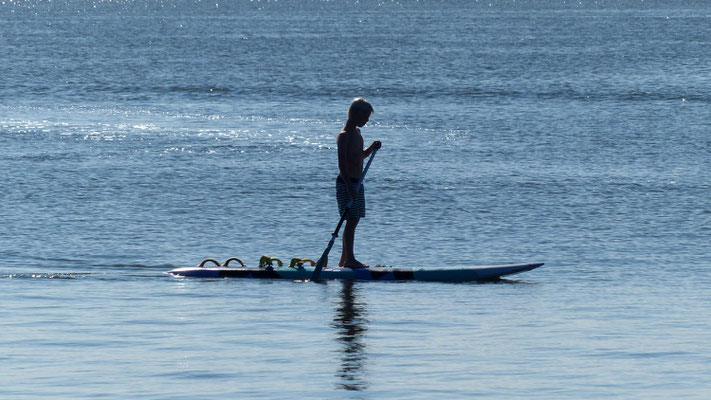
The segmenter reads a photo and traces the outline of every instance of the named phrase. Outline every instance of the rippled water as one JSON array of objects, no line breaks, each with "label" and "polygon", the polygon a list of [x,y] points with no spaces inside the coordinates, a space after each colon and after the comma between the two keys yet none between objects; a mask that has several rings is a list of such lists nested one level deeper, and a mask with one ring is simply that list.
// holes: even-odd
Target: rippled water
[{"label": "rippled water", "polygon": [[[0,6],[0,227],[0,379],[1,398],[444,398],[705,398],[711,385],[709,244],[711,237],[710,41],[711,8],[701,2],[614,1],[610,2],[300,2],[81,2],[7,1]],[[540,261],[546,266],[495,284],[380,283],[306,283],[170,278],[164,271],[198,263],[202,258],[238,256],[253,265],[261,255],[319,257],[338,219],[332,185],[336,172],[335,139],[351,97],[369,97],[377,111],[363,131],[366,139],[384,141],[368,175],[368,216],[358,227],[356,250],[363,262],[403,266],[445,266]]]}]

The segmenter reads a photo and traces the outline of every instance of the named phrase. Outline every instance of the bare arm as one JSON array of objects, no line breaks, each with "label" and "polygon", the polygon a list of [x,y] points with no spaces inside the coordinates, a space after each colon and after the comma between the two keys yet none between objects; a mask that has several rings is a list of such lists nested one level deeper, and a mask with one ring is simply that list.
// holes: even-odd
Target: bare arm
[{"label": "bare arm", "polygon": [[351,179],[357,177],[353,174],[354,169],[358,168],[358,164],[354,161],[352,156],[353,152],[353,138],[348,134],[342,131],[338,136],[337,144],[338,150],[338,156],[339,174],[346,184],[349,195],[352,199],[356,198],[357,194],[355,186],[351,183]]},{"label": "bare arm", "polygon": [[349,147],[348,139],[344,133],[339,133],[337,140],[338,158],[339,175],[345,180],[350,179],[350,172],[352,169],[351,163],[348,156],[349,151]]},{"label": "bare arm", "polygon": [[381,142],[379,141],[374,141],[368,148],[363,151],[363,157],[364,159],[368,157],[372,152],[375,149],[380,149],[381,146]]}]

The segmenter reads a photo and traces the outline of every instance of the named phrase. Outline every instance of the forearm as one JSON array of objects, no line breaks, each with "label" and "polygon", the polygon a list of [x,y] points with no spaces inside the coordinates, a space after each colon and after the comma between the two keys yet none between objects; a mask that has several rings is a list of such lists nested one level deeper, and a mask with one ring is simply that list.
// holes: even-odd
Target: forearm
[{"label": "forearm", "polygon": [[368,148],[364,150],[362,155],[363,159],[364,159],[370,155],[375,149],[379,149],[381,146],[381,142],[379,141],[374,141]]}]

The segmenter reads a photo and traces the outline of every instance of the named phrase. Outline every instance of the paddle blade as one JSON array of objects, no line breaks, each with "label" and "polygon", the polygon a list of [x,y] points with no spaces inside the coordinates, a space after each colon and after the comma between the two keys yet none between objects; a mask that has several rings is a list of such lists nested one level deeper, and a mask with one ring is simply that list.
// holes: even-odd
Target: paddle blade
[{"label": "paddle blade", "polygon": [[319,259],[316,264],[313,272],[311,278],[312,281],[318,280],[320,273],[323,268],[327,266],[328,259],[327,255],[325,255],[320,258]]}]

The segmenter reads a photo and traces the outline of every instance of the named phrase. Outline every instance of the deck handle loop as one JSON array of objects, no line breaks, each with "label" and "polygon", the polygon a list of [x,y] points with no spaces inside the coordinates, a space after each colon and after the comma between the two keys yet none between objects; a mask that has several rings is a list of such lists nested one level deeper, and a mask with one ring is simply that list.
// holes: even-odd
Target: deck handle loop
[{"label": "deck handle loop", "polygon": [[276,262],[278,266],[282,267],[283,263],[280,259],[276,258],[265,255],[260,258],[259,264],[259,268],[265,269],[269,271],[273,271],[274,270],[273,266],[273,262]]},{"label": "deck handle loop", "polygon": [[245,266],[244,262],[240,259],[236,257],[230,257],[232,258],[228,258],[222,266],[227,267],[228,267],[230,262],[232,261],[236,261],[242,266],[240,267],[245,267]]},{"label": "deck handle loop", "polygon": [[312,260],[307,258],[296,258],[296,257],[291,259],[289,267],[295,269],[302,269],[304,268],[303,264],[308,262],[311,266],[315,266],[316,262]]},{"label": "deck handle loop", "polygon": [[197,266],[201,268],[205,267],[205,264],[209,262],[215,263],[214,264],[218,267],[222,266],[221,265],[219,262],[214,259],[211,258],[205,259]]}]

